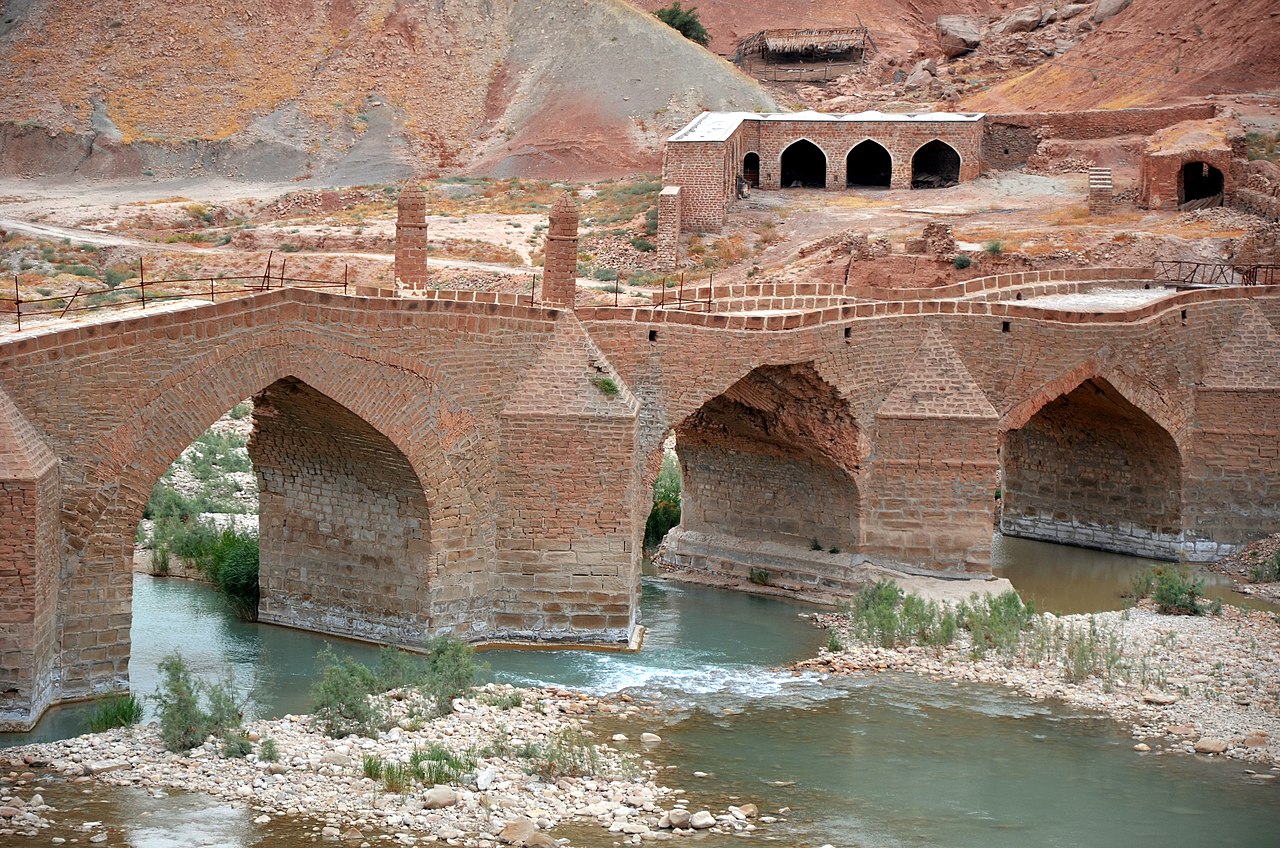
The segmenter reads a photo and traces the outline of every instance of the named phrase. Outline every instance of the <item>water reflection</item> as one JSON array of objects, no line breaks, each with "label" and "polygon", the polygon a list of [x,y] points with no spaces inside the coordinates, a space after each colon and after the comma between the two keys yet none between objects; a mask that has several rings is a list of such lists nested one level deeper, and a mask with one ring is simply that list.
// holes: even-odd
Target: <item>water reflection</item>
[{"label": "water reflection", "polygon": [[[1168,567],[1170,563],[1119,554],[1006,536],[997,533],[993,538],[992,551],[993,570],[997,575],[1008,578],[1025,600],[1033,601],[1039,610],[1063,614],[1084,613],[1124,609],[1123,593],[1131,590],[1134,577],[1152,566]],[[1226,603],[1257,609],[1272,609],[1265,601],[1239,594],[1231,589],[1231,580],[1224,575],[1196,569],[1197,576],[1205,581],[1207,597],[1220,598]]]}]

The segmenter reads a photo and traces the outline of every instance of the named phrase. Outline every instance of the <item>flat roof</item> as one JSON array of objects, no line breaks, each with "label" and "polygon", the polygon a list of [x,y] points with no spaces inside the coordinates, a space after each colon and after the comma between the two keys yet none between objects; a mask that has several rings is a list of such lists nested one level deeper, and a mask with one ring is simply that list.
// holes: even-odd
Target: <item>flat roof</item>
[{"label": "flat roof", "polygon": [[975,122],[985,117],[985,113],[930,112],[924,113],[886,113],[873,110],[855,113],[822,113],[811,110],[791,113],[717,112],[703,112],[675,134],[668,138],[668,142],[703,142],[726,141],[744,121],[773,121],[869,123],[888,122]]}]

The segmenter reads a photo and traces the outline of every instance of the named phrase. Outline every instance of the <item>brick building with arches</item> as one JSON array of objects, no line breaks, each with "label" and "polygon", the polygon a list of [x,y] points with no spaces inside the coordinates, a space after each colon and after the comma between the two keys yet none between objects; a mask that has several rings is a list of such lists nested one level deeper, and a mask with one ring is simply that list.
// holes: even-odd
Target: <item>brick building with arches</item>
[{"label": "brick building with arches", "polygon": [[726,211],[738,192],[739,183],[766,190],[804,187],[837,190],[849,188],[934,188],[974,179],[982,170],[983,113],[884,113],[872,111],[850,114],[831,114],[808,111],[782,114],[704,112],[667,140],[664,151],[663,186],[677,190],[668,193],[667,203],[676,207],[680,227],[713,232],[722,229]]}]

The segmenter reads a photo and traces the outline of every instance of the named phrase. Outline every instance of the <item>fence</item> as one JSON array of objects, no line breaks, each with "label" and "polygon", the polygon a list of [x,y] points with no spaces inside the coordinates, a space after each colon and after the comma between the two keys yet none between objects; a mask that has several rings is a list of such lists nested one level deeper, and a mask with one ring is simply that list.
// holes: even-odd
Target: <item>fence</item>
[{"label": "fence", "polygon": [[[340,289],[346,295],[349,284],[349,268],[344,264],[342,280],[319,280],[286,276],[287,257],[282,259],[278,273],[273,272],[274,252],[268,255],[266,267],[262,275],[156,279],[147,281],[144,260],[138,259],[139,282],[133,285],[119,286],[88,292],[81,285],[69,296],[23,297],[19,288],[19,278],[15,274],[12,297],[0,297],[0,314],[14,316],[17,331],[21,331],[23,317],[48,316],[65,317],[68,313],[138,305],[143,309],[159,301],[186,299],[203,299],[206,295],[211,303],[220,295],[237,297],[283,287],[318,289]],[[163,290],[180,284],[190,287],[200,283],[202,289],[177,292]],[[207,293],[202,287],[207,282]]]},{"label": "fence", "polygon": [[1153,281],[1188,287],[1280,285],[1280,265],[1268,264],[1235,265],[1231,264],[1182,261],[1155,261]]}]

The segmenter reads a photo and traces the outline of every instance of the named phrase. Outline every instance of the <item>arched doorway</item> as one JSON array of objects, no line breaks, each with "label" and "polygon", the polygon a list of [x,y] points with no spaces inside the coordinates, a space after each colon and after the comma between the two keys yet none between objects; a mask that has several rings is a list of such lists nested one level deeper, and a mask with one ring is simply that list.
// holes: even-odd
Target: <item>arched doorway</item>
[{"label": "arched doorway", "polygon": [[760,184],[760,163],[758,154],[754,152],[749,152],[744,156],[743,165],[743,178],[750,187],[754,188],[758,188]]},{"label": "arched doorway", "polygon": [[945,142],[935,139],[920,147],[912,157],[912,189],[940,188],[954,186],[959,182],[961,159],[957,151]]},{"label": "arched doorway", "polygon": [[827,159],[822,150],[810,141],[802,139],[793,143],[782,152],[780,164],[781,188],[803,187],[808,188],[826,188]]},{"label": "arched doorway", "polygon": [[846,158],[847,185],[851,187],[880,187],[887,188],[891,185],[892,159],[887,149],[873,140],[867,139],[852,148]]},{"label": "arched doorway", "polygon": [[1165,559],[1175,559],[1181,534],[1182,496],[1181,456],[1178,446],[1168,432],[1103,378],[1093,378],[1044,405],[1024,425],[1005,434],[1001,450],[1001,532],[1007,535]]},{"label": "arched doorway", "polygon": [[1224,178],[1221,171],[1205,162],[1196,161],[1184,163],[1179,174],[1179,206],[1194,203],[1199,208],[1221,205],[1224,186]]}]

